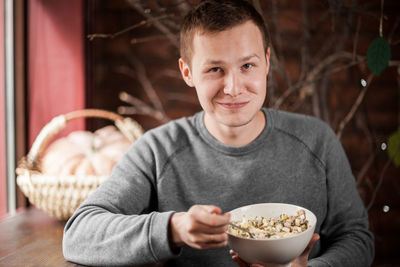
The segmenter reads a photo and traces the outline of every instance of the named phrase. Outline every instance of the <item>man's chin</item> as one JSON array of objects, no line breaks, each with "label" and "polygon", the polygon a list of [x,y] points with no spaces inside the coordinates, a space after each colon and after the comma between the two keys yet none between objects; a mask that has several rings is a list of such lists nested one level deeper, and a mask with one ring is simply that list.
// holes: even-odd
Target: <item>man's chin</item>
[{"label": "man's chin", "polygon": [[234,119],[222,119],[221,118],[220,123],[228,127],[236,128],[237,127],[241,127],[249,124],[251,120],[252,119],[243,119],[238,118]]}]

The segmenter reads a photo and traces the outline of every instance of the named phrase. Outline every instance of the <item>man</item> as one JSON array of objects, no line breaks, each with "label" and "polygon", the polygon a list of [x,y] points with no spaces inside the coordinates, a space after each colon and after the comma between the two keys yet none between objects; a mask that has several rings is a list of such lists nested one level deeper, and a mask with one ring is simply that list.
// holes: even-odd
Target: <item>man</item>
[{"label": "man", "polygon": [[179,65],[184,80],[191,87],[195,87],[203,111],[188,118],[183,118],[149,131],[134,143],[114,169],[111,175],[78,209],[66,225],[63,242],[63,251],[67,260],[89,265],[137,265],[164,262],[168,266],[247,266],[234,252],[229,253],[226,230],[230,217],[228,211],[244,205],[266,202],[279,202],[297,204],[314,212],[318,220],[315,231],[321,236],[317,243],[318,235],[314,236],[305,252],[293,262],[291,266],[367,266],[371,264],[374,252],[372,235],[368,228],[367,214],[355,187],[354,178],[344,152],[333,131],[324,123],[312,117],[262,108],[266,96],[267,76],[270,66],[270,55],[263,19],[250,4],[241,0],[208,0],[201,3],[185,17],[181,31],[181,57]]}]

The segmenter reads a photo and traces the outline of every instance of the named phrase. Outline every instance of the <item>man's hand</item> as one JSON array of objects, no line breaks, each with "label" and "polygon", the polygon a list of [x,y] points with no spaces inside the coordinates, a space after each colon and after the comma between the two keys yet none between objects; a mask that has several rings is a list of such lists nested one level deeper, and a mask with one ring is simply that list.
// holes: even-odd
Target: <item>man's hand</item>
[{"label": "man's hand", "polygon": [[294,267],[299,267],[308,266],[308,258],[312,248],[315,243],[319,240],[320,236],[317,234],[313,234],[313,235],[309,243],[306,248],[301,255],[294,260],[292,261],[291,266]]},{"label": "man's hand", "polygon": [[[313,234],[313,235],[309,243],[304,251],[295,259],[291,262],[291,267],[307,267],[308,265],[308,258],[310,253],[313,246],[320,237],[318,234]],[[232,250],[230,250],[230,254],[232,255],[232,259],[237,263],[239,267],[249,267],[247,266],[256,267],[271,267],[275,265],[271,264],[273,265],[268,265],[252,264],[250,265],[239,258],[238,254],[237,254]]]},{"label": "man's hand", "polygon": [[197,249],[215,249],[226,246],[227,244],[228,237],[226,233],[230,217],[230,213],[221,214],[222,212],[220,208],[210,205],[194,205],[186,212],[175,213],[171,216],[170,225],[170,234],[172,245],[175,247],[183,247],[185,244]]}]

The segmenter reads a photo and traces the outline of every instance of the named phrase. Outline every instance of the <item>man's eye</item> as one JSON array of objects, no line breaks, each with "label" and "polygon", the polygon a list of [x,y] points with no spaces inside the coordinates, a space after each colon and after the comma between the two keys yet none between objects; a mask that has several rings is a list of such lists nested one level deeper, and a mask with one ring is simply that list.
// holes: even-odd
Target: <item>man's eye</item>
[{"label": "man's eye", "polygon": [[251,68],[252,66],[253,68],[253,64],[249,63],[247,63],[243,65],[242,68],[242,69],[246,70]]},{"label": "man's eye", "polygon": [[221,70],[222,69],[218,67],[214,67],[210,69],[209,72],[220,72]]}]

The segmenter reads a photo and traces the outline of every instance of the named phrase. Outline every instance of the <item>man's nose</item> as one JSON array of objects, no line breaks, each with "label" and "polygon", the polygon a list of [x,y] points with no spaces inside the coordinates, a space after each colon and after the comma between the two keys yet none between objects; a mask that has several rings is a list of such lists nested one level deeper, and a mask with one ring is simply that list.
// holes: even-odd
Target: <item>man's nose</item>
[{"label": "man's nose", "polygon": [[233,97],[237,96],[237,95],[241,94],[242,87],[242,83],[240,75],[236,73],[232,72],[231,72],[227,74],[225,78],[224,91],[225,94],[230,95]]}]

